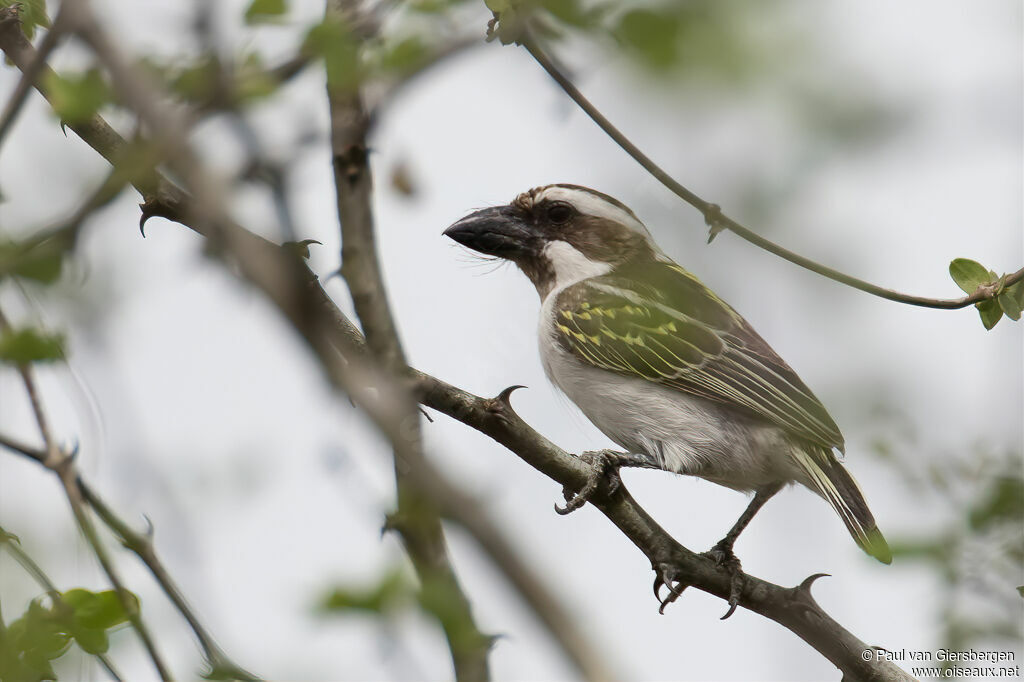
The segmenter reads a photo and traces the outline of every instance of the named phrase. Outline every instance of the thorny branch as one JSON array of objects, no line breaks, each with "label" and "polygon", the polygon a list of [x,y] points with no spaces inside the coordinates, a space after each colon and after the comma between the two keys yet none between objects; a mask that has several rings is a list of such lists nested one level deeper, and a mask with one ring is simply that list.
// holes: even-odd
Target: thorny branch
[{"label": "thorny branch", "polygon": [[[755,245],[786,260],[825,277],[851,287],[888,300],[916,306],[940,309],[959,309],[993,298],[999,293],[998,287],[982,285],[972,294],[956,299],[938,299],[905,294],[875,285],[818,263],[770,241],[724,214],[719,205],[706,201],[681,184],[659,166],[616,127],[589,101],[541,46],[537,38],[525,31],[521,38],[521,44],[571,99],[619,146],[665,187],[702,213],[710,230],[709,241],[721,230],[726,229]],[[1006,276],[1002,286],[1007,287],[1024,279],[1024,268]]]},{"label": "thorny branch", "polygon": [[[362,383],[362,380],[386,380],[373,369],[374,363],[365,358],[365,344],[359,331],[336,307],[306,265],[226,219],[233,236],[220,250],[241,266],[244,274],[268,295],[305,338],[334,383],[348,391],[385,433],[396,425],[384,402],[367,399],[367,385],[384,391],[388,383]],[[517,416],[508,403],[508,391],[494,399],[481,398],[414,370],[409,370],[419,389],[420,401],[494,438],[532,466],[564,486],[578,488],[586,481],[586,464],[550,443]],[[829,617],[809,595],[814,576],[795,588],[784,588],[747,575],[740,605],[774,620],[797,634],[843,671],[846,678],[861,680],[904,680],[912,679],[890,662],[863,661],[860,653],[870,648]],[[714,562],[693,553],[677,543],[621,488],[611,498],[599,491],[592,501],[651,561],[653,566],[672,565],[690,586],[726,599],[731,576]],[[172,219],[206,236],[210,236],[209,214],[193,210],[194,199],[151,171],[133,182],[144,196],[143,219],[156,215]],[[87,124],[73,128],[87,143],[108,159],[116,158],[125,143],[103,120],[96,116]],[[6,11],[0,12],[0,47],[19,67],[33,51]],[[409,470],[431,491],[430,477],[412,465]],[[298,286],[289,278],[299,278],[303,286]],[[276,276],[268,276],[262,269],[268,269]]]}]

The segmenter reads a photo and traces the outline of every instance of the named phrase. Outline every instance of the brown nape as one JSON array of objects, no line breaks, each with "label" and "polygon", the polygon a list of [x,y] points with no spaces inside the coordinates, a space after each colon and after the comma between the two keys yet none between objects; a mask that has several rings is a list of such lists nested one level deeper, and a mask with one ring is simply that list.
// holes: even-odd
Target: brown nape
[{"label": "brown nape", "polygon": [[609,263],[614,266],[636,259],[654,259],[654,253],[645,237],[623,225],[605,218],[585,215],[580,215],[563,227],[560,235],[552,235],[557,239],[563,239],[591,260]]}]

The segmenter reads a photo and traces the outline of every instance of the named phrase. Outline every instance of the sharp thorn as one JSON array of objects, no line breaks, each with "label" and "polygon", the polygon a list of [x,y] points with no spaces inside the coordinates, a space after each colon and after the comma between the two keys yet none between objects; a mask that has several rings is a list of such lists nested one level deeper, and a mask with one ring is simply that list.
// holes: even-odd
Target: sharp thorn
[{"label": "sharp thorn", "polygon": [[495,400],[499,401],[509,407],[511,407],[510,399],[513,392],[519,389],[524,389],[528,387],[521,385],[512,385],[501,391]]},{"label": "sharp thorn", "polygon": [[810,590],[814,582],[823,577],[831,577],[831,574],[821,573],[817,573],[807,577],[798,587],[798,590],[810,592]]}]

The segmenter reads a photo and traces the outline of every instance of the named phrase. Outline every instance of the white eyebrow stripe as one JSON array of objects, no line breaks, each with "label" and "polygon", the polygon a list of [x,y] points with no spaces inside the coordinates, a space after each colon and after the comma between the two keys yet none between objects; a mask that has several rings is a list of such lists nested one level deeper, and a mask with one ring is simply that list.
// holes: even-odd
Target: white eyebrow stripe
[{"label": "white eyebrow stripe", "polygon": [[557,200],[565,201],[573,206],[582,214],[609,219],[625,226],[649,238],[649,233],[646,227],[630,213],[612,204],[589,192],[563,187],[553,186],[547,188],[536,197],[535,202],[546,200],[552,201]]}]

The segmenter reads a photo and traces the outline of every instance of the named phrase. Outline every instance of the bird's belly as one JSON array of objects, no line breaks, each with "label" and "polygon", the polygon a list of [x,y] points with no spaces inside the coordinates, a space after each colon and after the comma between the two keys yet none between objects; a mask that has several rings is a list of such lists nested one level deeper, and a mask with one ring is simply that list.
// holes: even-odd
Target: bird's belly
[{"label": "bird's belly", "polygon": [[656,458],[663,469],[682,474],[697,476],[737,490],[754,490],[768,484],[794,480],[795,473],[789,451],[793,446],[779,427],[732,411],[717,403],[639,378],[628,377],[586,365],[558,348],[542,349],[545,369],[549,377],[606,436],[626,450]]}]

